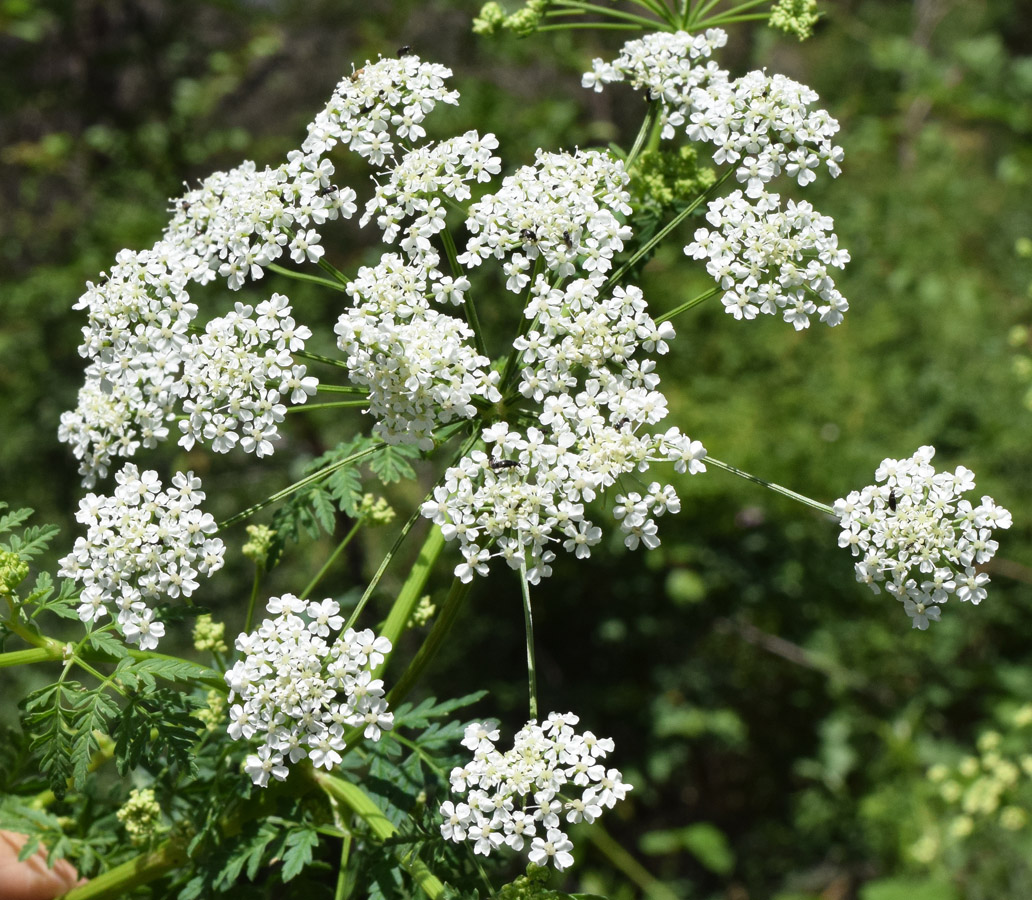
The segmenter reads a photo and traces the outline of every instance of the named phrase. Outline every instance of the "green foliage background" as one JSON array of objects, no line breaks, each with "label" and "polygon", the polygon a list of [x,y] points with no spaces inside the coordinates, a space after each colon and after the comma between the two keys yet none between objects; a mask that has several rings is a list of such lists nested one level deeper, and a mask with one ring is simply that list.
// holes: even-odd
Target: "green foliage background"
[{"label": "green foliage background", "polygon": [[[1032,607],[1032,419],[1007,335],[1032,319],[1032,263],[1014,248],[1032,229],[1032,26],[1021,0],[845,0],[829,4],[814,39],[802,45],[761,31],[736,32],[722,62],[736,71],[765,66],[811,85],[842,124],[845,174],[807,189],[854,257],[838,284],[853,306],[843,326],[797,334],[778,320],[739,323],[705,305],[674,322],[680,337],[661,370],[675,421],[720,459],[828,502],[869,481],[878,461],[932,443],[940,466],[964,464],[976,470],[979,488],[1015,512],[983,607],[948,607],[940,627],[913,633],[895,602],[853,583],[851,558],[836,547],[834,523],[717,470],[682,483],[683,512],[662,522],[663,546],[648,554],[626,554],[618,540],[584,566],[563,560],[536,595],[542,703],[546,709],[573,709],[588,729],[615,737],[619,764],[637,788],[605,838],[588,831],[575,877],[585,889],[617,899],[647,896],[652,876],[680,898],[1016,898],[1032,896],[1028,827],[1011,833],[987,822],[930,861],[911,852],[930,821],[945,820],[926,768],[972,752],[977,735],[1032,699],[1027,617]],[[73,460],[55,438],[60,411],[72,406],[81,370],[74,299],[123,246],[149,246],[165,221],[166,198],[213,169],[279,158],[351,64],[404,45],[454,68],[464,103],[432,120],[441,132],[458,125],[497,132],[506,166],[526,162],[536,148],[628,141],[640,111],[629,94],[581,91],[578,74],[620,42],[596,36],[474,39],[467,26],[476,6],[460,2],[177,2],[72,3],[0,0],[0,497],[63,526],[60,553],[71,544],[79,489]],[[474,711],[518,726],[525,717],[519,584],[499,572],[471,598],[461,645],[430,674],[438,697],[490,690]],[[290,447],[259,469],[237,456],[212,460],[167,448],[147,465],[189,467],[220,480],[211,510],[219,519],[281,485],[360,425],[324,412],[308,426],[297,417]],[[680,253],[674,242],[645,268],[642,287],[659,312],[697,294],[706,282]],[[242,620],[248,577],[240,562],[216,579],[206,602],[234,628]],[[332,545],[326,540],[277,569],[269,591],[294,589]],[[374,543],[351,553],[328,588],[343,596],[384,549]],[[329,335],[338,311],[291,283],[297,315]],[[339,267],[353,266],[369,250],[347,231],[329,251]],[[32,672],[4,675],[7,697],[27,688]],[[418,498],[399,489],[398,507]]]}]

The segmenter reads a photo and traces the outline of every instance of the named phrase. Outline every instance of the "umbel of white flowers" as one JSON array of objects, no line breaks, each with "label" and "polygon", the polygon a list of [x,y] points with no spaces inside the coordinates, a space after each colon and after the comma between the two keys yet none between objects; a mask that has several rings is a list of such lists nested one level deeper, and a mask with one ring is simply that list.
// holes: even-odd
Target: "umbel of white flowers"
[{"label": "umbel of white flowers", "polygon": [[222,540],[211,536],[217,528],[214,519],[198,507],[205,497],[200,480],[191,473],[176,473],[169,488],[164,489],[155,471],[140,472],[134,464],[127,462],[115,477],[117,486],[112,497],[90,493],[81,500],[76,520],[87,526],[87,536],[77,538],[72,552],[61,560],[60,575],[80,581],[83,585],[78,613],[84,623],[94,622],[117,609],[117,624],[127,640],[145,650],[153,649],[164,634],[164,624],[153,619],[154,611],[147,604],[162,598],[189,598],[199,585],[198,576],[212,574],[222,567],[225,548]]},{"label": "umbel of white flowers", "polygon": [[453,792],[466,795],[466,802],[445,801],[440,807],[442,837],[455,842],[468,841],[476,854],[489,855],[504,844],[514,850],[526,852],[530,862],[540,865],[552,864],[561,870],[573,863],[573,845],[563,828],[579,822],[591,823],[632,789],[617,769],[607,767],[604,760],[614,746],[612,739],[598,738],[590,732],[576,734],[573,727],[580,720],[573,714],[550,713],[543,724],[531,719],[516,735],[511,749],[503,753],[494,746],[499,736],[496,722],[471,723],[466,729],[463,745],[474,753],[470,763],[452,770],[450,780]]},{"label": "umbel of white flowers", "polygon": [[952,595],[976,605],[985,598],[989,575],[975,567],[990,561],[999,545],[991,536],[993,528],[1010,528],[1012,514],[985,495],[977,507],[959,497],[975,487],[973,471],[959,465],[954,472],[937,473],[931,463],[935,449],[924,445],[906,460],[884,459],[875,474],[875,483],[836,501],[833,507],[842,527],[838,546],[850,548],[854,556],[863,557],[855,566],[857,579],[879,593],[881,585],[902,603],[915,628],[926,630],[930,621],[940,621],[941,607]]},{"label": "umbel of white flowers", "polygon": [[367,629],[359,632],[349,628],[329,641],[329,637],[345,624],[336,601],[328,598],[318,602],[301,600],[291,593],[269,599],[266,610],[274,617],[265,619],[254,632],[237,636],[236,649],[243,655],[224,676],[230,688],[230,737],[241,741],[261,740],[257,752],[246,757],[245,770],[255,784],[264,787],[271,778],[286,780],[289,764],[308,758],[314,766],[331,769],[341,762],[346,728],[361,727],[366,738],[374,741],[393,726],[393,715],[387,708],[382,681],[370,675],[391,650],[391,642]]}]

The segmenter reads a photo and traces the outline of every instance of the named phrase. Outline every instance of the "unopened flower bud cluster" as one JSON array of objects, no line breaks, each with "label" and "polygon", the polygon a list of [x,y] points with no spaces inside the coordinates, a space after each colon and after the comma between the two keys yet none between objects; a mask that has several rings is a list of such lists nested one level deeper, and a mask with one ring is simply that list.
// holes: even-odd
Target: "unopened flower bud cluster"
[{"label": "unopened flower bud cluster", "polygon": [[442,837],[455,842],[469,841],[475,853],[487,856],[504,845],[516,851],[524,851],[534,865],[553,864],[559,871],[571,865],[573,845],[564,829],[570,824],[591,822],[626,796],[631,786],[623,782],[620,770],[606,767],[604,760],[613,747],[612,739],[598,738],[590,732],[576,734],[573,727],[580,720],[573,714],[551,713],[543,724],[532,719],[514,738],[513,748],[503,753],[494,746],[499,737],[496,722],[473,723],[466,728],[463,745],[474,752],[471,762],[450,772],[452,792],[467,795],[466,802],[445,801],[440,808]]},{"label": "unopened flower bud cluster", "polygon": [[83,586],[78,613],[84,623],[94,622],[111,612],[126,639],[144,650],[153,649],[164,634],[164,624],[153,619],[154,613],[147,603],[164,598],[190,597],[199,586],[198,577],[210,575],[223,566],[224,542],[213,536],[217,526],[212,516],[198,509],[205,496],[199,479],[191,473],[176,473],[169,487],[164,489],[155,471],[140,472],[134,463],[126,463],[115,477],[117,485],[112,496],[89,493],[80,502],[76,520],[87,527],[87,536],[77,538],[72,552],[61,560],[60,575],[78,580]]},{"label": "unopened flower bud cluster", "polygon": [[115,815],[124,828],[134,846],[141,846],[146,844],[158,835],[161,830],[161,808],[155,797],[153,789],[132,789],[129,797]]},{"label": "unopened flower bud cluster", "polygon": [[885,459],[875,472],[875,483],[836,501],[833,507],[842,527],[838,546],[850,548],[854,556],[863,557],[855,565],[857,580],[870,586],[877,594],[882,586],[902,603],[915,628],[926,630],[930,621],[940,620],[941,606],[952,596],[976,605],[987,596],[988,574],[975,568],[991,560],[999,545],[992,537],[993,528],[1009,528],[1012,514],[985,495],[977,506],[960,497],[975,488],[974,473],[960,465],[954,472],[936,472],[931,463],[935,449],[924,445],[910,459]]},{"label": "unopened flower bud cluster", "polygon": [[342,761],[345,730],[361,726],[367,739],[376,740],[393,725],[393,714],[387,710],[382,681],[370,674],[391,650],[391,641],[368,630],[358,632],[349,628],[332,639],[330,635],[345,624],[335,600],[306,601],[289,594],[271,598],[266,607],[272,617],[264,620],[256,631],[238,636],[235,647],[243,655],[225,675],[230,691],[229,735],[235,740],[260,740],[258,751],[246,757],[245,770],[255,784],[264,787],[271,777],[285,781],[291,764],[307,758],[316,766],[330,769]]}]

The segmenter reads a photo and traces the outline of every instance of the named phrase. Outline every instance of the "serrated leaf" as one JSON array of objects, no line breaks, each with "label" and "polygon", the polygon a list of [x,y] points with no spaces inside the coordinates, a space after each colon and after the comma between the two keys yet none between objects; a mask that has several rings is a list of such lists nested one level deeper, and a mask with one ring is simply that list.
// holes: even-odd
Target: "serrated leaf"
[{"label": "serrated leaf", "polygon": [[361,477],[355,467],[349,466],[338,469],[331,473],[326,482],[326,487],[339,509],[347,515],[354,516],[363,495]]},{"label": "serrated leaf", "polygon": [[[35,511],[30,508],[23,508],[18,510],[14,510],[0,517],[0,534],[6,533],[19,526],[30,518]],[[8,508],[5,502],[0,509]]]},{"label": "serrated leaf", "polygon": [[25,530],[21,536],[12,536],[9,543],[11,551],[17,553],[23,560],[28,561],[45,551],[51,541],[60,531],[59,527],[55,525],[32,526]]},{"label": "serrated leaf", "polygon": [[311,861],[313,856],[313,849],[319,845],[320,835],[313,829],[304,829],[293,829],[287,834],[286,846],[283,856],[282,881],[288,882],[298,875]]},{"label": "serrated leaf", "polygon": [[116,659],[122,659],[128,655],[128,651],[123,642],[116,637],[111,631],[96,631],[87,636],[87,643],[91,646],[98,652],[114,657]]},{"label": "serrated leaf", "polygon": [[488,691],[478,691],[459,698],[452,699],[437,703],[436,698],[427,698],[414,707],[409,704],[402,704],[395,712],[395,728],[401,723],[411,728],[428,726],[431,719],[447,716],[456,710],[473,704],[486,695]]},{"label": "serrated leaf", "polygon": [[203,723],[190,714],[194,703],[180,692],[165,688],[148,691],[146,695],[139,693],[133,694],[122,711],[112,735],[115,740],[115,758],[118,771],[124,775],[142,763],[155,768],[164,757],[168,762],[191,772],[196,768],[192,750],[198,739],[197,730],[203,727]]},{"label": "serrated leaf", "polygon": [[420,451],[416,448],[409,445],[389,445],[369,458],[368,467],[384,485],[415,477],[415,470],[407,460],[421,457]]},{"label": "serrated leaf", "polygon": [[204,665],[181,659],[156,657],[148,657],[133,660],[131,665],[132,669],[138,672],[145,672],[155,677],[172,682],[193,682],[213,678],[220,679],[218,672]]},{"label": "serrated leaf", "polygon": [[71,750],[74,785],[79,790],[85,785],[92,761],[93,755],[100,747],[95,732],[106,734],[109,730],[109,724],[120,710],[102,688],[90,692],[80,705],[73,723],[74,733]]},{"label": "serrated leaf", "polygon": [[314,490],[309,492],[309,499],[313,516],[327,534],[333,534],[336,527],[336,508],[328,493],[323,490]]}]

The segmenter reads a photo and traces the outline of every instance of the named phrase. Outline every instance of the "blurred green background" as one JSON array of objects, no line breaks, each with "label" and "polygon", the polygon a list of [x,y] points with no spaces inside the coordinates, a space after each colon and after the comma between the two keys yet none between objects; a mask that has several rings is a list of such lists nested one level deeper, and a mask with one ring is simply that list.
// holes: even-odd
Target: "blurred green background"
[{"label": "blurred green background", "polygon": [[[920,900],[1032,897],[1032,780],[1027,704],[1032,702],[1032,543],[1028,326],[1032,319],[1032,20],[1022,0],[847,0],[826,4],[814,39],[802,44],[756,29],[736,30],[720,62],[738,73],[763,66],[812,85],[842,125],[844,175],[808,187],[807,199],[830,216],[854,259],[838,282],[852,306],[844,325],[798,333],[776,319],[737,324],[714,304],[676,319],[679,340],[660,368],[675,422],[722,460],[827,502],[869,482],[880,459],[934,444],[939,468],[963,463],[976,471],[979,489],[1014,511],[1014,528],[1001,536],[989,598],[978,610],[953,602],[927,633],[913,631],[896,602],[858,586],[833,522],[721,471],[677,482],[683,513],[661,521],[662,547],[647,554],[625,552],[617,536],[586,565],[563,559],[535,596],[543,708],[575,710],[587,729],[616,738],[616,760],[636,789],[604,824],[610,838],[588,831],[569,883],[620,900],[650,896],[744,900]],[[595,55],[614,56],[620,37],[577,34],[477,40],[468,29],[477,4],[433,2],[0,0],[0,498],[62,525],[70,547],[79,489],[74,460],[55,439],[60,412],[73,406],[83,364],[76,352],[81,321],[71,304],[122,247],[149,247],[166,219],[167,199],[209,172],[247,158],[275,165],[352,64],[405,45],[454,69],[463,104],[430,119],[439,134],[472,127],[497,133],[507,167],[529,162],[535,149],[629,142],[641,114],[640,100],[618,90],[589,95],[578,80]],[[465,642],[435,668],[426,690],[443,695],[492,690],[474,712],[518,727],[526,713],[519,587],[500,570],[474,594],[464,625]],[[169,447],[145,459],[155,468],[189,467],[220,480],[208,506],[219,519],[294,477],[305,462],[355,431],[358,419],[294,416],[288,445],[260,469],[244,456],[210,458]],[[641,279],[652,308],[661,312],[702,291],[707,282],[679,251],[687,237],[655,256]],[[238,626],[250,579],[237,550],[202,600]],[[282,288],[330,351],[336,301],[268,277],[255,295]],[[326,589],[342,594],[359,582],[390,537],[374,534],[372,544],[355,550]],[[334,263],[348,269],[368,256],[367,236],[345,226],[327,240]],[[296,589],[297,573],[333,546],[325,539],[276,570],[269,591]],[[5,675],[13,696],[32,672]],[[400,509],[418,498],[414,489],[392,496]]]}]

